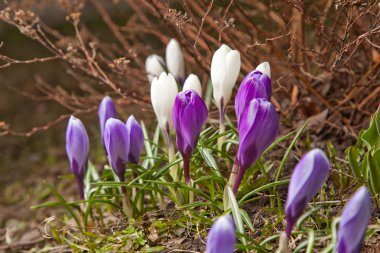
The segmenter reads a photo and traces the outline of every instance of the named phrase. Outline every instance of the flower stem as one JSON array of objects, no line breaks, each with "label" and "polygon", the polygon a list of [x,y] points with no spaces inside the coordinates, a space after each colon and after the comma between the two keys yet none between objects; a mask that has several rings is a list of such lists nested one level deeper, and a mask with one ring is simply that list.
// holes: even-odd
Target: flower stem
[{"label": "flower stem", "polygon": [[[125,214],[128,218],[132,218],[133,216],[133,211],[131,207],[130,200],[129,202],[128,194],[126,186],[122,186],[121,189],[122,193],[122,197],[123,201],[122,200],[123,206],[123,210]],[[119,174],[121,175],[118,175],[120,182],[125,182],[125,178],[124,174]]]},{"label": "flower stem", "polygon": [[279,247],[278,252],[283,253],[289,253],[288,240],[288,238],[285,232],[282,232],[280,235]]},{"label": "flower stem", "polygon": [[190,186],[191,185],[190,180],[190,173],[189,169],[190,161],[189,157],[185,156],[183,156],[184,170],[185,183]]},{"label": "flower stem", "polygon": [[[225,111],[221,106],[221,109],[219,111],[219,134],[223,134],[225,131]],[[225,141],[225,136],[223,135],[218,138],[218,151],[222,151],[222,146]]]},{"label": "flower stem", "polygon": [[77,185],[81,201],[82,200],[86,199],[85,198],[84,193],[84,185],[83,178],[81,178],[77,177]]},{"label": "flower stem", "polygon": [[231,187],[235,185],[236,179],[238,174],[239,166],[238,160],[236,156],[235,158],[230,176],[230,177],[224,189],[223,200],[224,209],[225,211],[229,209],[230,208],[229,204],[228,191],[228,187]]},{"label": "flower stem", "polygon": [[[169,163],[173,162],[175,159],[175,153],[174,146],[172,140],[172,138],[170,132],[170,128],[168,124],[167,124],[165,129],[164,130],[164,135],[167,143],[168,151],[168,157]],[[177,167],[176,165],[172,165],[170,169],[170,174],[173,179],[173,181],[178,181]]]}]

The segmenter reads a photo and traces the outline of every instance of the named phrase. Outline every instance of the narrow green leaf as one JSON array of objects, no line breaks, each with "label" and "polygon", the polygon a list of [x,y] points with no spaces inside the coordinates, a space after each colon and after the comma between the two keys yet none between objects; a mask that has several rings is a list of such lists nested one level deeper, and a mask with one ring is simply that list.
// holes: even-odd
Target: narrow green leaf
[{"label": "narrow green leaf", "polygon": [[249,216],[246,212],[245,210],[241,209],[239,209],[242,219],[244,222],[252,232],[256,232],[254,230],[254,227]]},{"label": "narrow green leaf", "polygon": [[[240,234],[245,235],[245,232],[243,223],[239,207],[236,200],[235,196],[231,188],[231,187],[228,186],[227,190],[228,192],[229,204],[232,211],[233,216],[234,220],[237,230]],[[247,244],[246,239],[243,237],[241,237],[239,238],[244,246],[248,245]]]}]

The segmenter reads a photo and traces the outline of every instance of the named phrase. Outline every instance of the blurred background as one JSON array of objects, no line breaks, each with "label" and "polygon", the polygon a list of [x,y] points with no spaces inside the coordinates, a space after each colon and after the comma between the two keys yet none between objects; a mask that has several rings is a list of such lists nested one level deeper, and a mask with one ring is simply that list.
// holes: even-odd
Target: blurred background
[{"label": "blurred background", "polygon": [[[82,119],[87,127],[92,145],[91,159],[97,161],[101,152],[97,114],[97,106],[104,95],[111,95],[115,100],[121,117],[125,118],[132,113],[141,120],[152,121],[149,93],[150,89],[144,66],[145,58],[154,52],[164,57],[165,47],[170,38],[176,38],[181,44],[185,57],[187,74],[195,73],[200,77],[204,90],[208,82],[212,53],[223,43],[240,51],[243,63],[239,81],[262,61],[269,61],[272,69],[273,102],[281,116],[282,128],[284,132],[298,127],[311,116],[310,136],[315,142],[326,140],[333,142],[340,154],[355,141],[359,129],[368,125],[371,114],[376,110],[380,100],[380,36],[379,1],[303,0],[296,1],[202,0],[197,1],[115,0],[41,0],[9,1],[3,0],[0,4],[0,230],[0,243],[17,237],[17,242],[39,240],[36,232],[44,218],[48,216],[47,210],[34,211],[29,208],[48,196],[42,181],[47,181],[53,184],[58,181],[69,196],[72,189],[57,177],[70,173],[64,145],[67,118],[73,113]],[[217,119],[216,108],[211,108],[211,119]],[[228,115],[234,116],[232,104],[228,108]]]}]

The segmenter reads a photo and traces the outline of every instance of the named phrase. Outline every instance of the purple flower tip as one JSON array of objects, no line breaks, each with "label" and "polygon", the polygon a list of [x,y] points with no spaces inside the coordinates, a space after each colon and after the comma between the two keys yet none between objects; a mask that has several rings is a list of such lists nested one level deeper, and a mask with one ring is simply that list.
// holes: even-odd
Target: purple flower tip
[{"label": "purple flower tip", "polygon": [[104,129],[106,122],[109,118],[117,118],[117,115],[116,108],[113,102],[111,97],[107,96],[103,98],[100,104],[98,111],[98,113],[100,124],[101,135],[103,147],[105,147],[104,142]]},{"label": "purple flower tip", "polygon": [[311,200],[317,193],[327,179],[330,171],[330,165],[328,159],[323,151],[319,149],[313,149],[304,155],[302,159],[298,163],[293,171],[288,190],[288,193],[286,205],[286,232],[288,237],[290,237],[291,231],[293,226]]},{"label": "purple flower tip", "polygon": [[233,253],[236,242],[235,226],[232,217],[229,215],[224,215],[215,221],[210,230],[208,234],[206,246],[206,253]]},{"label": "purple flower tip", "polygon": [[338,236],[337,249],[338,253],[359,253],[367,228],[368,223],[371,215],[371,202],[370,195],[366,187],[363,186],[357,190],[354,194],[346,204],[342,214],[338,232]]}]

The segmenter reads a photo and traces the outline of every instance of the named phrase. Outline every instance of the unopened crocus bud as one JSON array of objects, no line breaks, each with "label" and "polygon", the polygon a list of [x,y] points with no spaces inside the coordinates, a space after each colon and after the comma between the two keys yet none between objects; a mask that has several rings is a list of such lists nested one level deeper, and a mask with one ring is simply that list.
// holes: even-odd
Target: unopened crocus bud
[{"label": "unopened crocus bud", "polygon": [[368,224],[371,214],[371,202],[369,193],[366,187],[363,186],[355,192],[345,206],[342,214],[338,232],[338,236],[337,249],[338,253],[359,253],[367,228]]},{"label": "unopened crocus bud", "polygon": [[159,76],[162,72],[165,72],[165,68],[164,70],[165,63],[162,57],[155,54],[152,54],[146,58],[145,65],[146,70],[148,79],[150,83],[152,82],[154,78]]},{"label": "unopened crocus bud", "polygon": [[236,242],[236,238],[234,221],[230,215],[224,215],[215,221],[210,230],[208,234],[206,246],[206,253],[233,253]]},{"label": "unopened crocus bud", "polygon": [[78,118],[71,116],[69,120],[66,132],[66,149],[67,153],[70,163],[71,169],[77,180],[78,185],[78,189],[80,193],[80,198],[84,200],[84,195],[83,182],[85,175],[87,171],[88,162],[89,144],[89,139],[85,128],[82,122]]},{"label": "unopened crocus bud", "polygon": [[201,130],[208,117],[208,111],[206,106],[204,102],[197,92],[193,90],[188,90],[179,93],[176,97],[173,109],[173,122],[174,128],[176,132],[176,141],[177,147],[181,154],[183,158],[184,162],[184,168],[185,180],[187,184],[190,179],[189,168],[189,161],[192,154],[196,147]]},{"label": "unopened crocus bud", "polygon": [[256,69],[257,70],[264,74],[266,74],[270,79],[271,77],[270,64],[268,62],[264,62],[260,64],[259,64]]},{"label": "unopened crocus bud", "polygon": [[168,133],[172,126],[172,112],[175,98],[178,92],[177,84],[173,75],[169,73],[169,74],[163,72],[158,78],[154,78],[151,87],[151,100],[153,108],[159,123],[160,128]]},{"label": "unopened crocus bud", "polygon": [[271,80],[267,75],[260,72],[256,70],[254,70],[247,75],[242,82],[236,95],[235,100],[235,110],[238,122],[238,124],[242,114],[247,105],[252,99],[259,98],[263,98],[270,101],[271,97],[272,90],[271,85]]},{"label": "unopened crocus bud", "polygon": [[166,48],[166,60],[168,71],[174,75],[180,83],[183,83],[185,79],[185,65],[184,58],[180,45],[177,40],[173,39],[171,39]]},{"label": "unopened crocus bud", "polygon": [[111,97],[107,96],[103,98],[101,102],[98,110],[98,114],[100,123],[101,137],[103,146],[105,149],[104,140],[104,129],[106,121],[110,118],[117,118],[117,114],[116,109]]},{"label": "unopened crocus bud", "polygon": [[142,151],[144,143],[144,139],[143,132],[141,126],[134,117],[132,114],[128,119],[126,123],[126,125],[128,132],[129,144],[130,142],[128,160],[130,163],[134,163],[137,164],[139,160],[140,155]]},{"label": "unopened crocus bud", "polygon": [[246,107],[241,117],[238,128],[239,138],[239,146],[237,155],[239,167],[238,174],[233,189],[234,193],[236,193],[245,171],[247,169],[256,161],[275,139],[279,130],[279,121],[277,113],[273,105],[265,99],[260,98],[258,99],[253,99]]},{"label": "unopened crocus bud", "polygon": [[111,118],[107,120],[105,127],[104,140],[109,160],[111,164],[113,170],[122,183],[125,178],[125,169],[126,171],[125,165],[128,161],[129,149],[129,143],[128,130],[125,124],[121,121],[117,119]]},{"label": "unopened crocus bud", "polygon": [[197,92],[200,96],[202,96],[202,92],[201,83],[197,75],[193,74],[190,74],[186,79],[183,87],[183,91],[189,90],[193,90]]},{"label": "unopened crocus bud", "polygon": [[327,180],[330,170],[330,165],[328,159],[323,151],[319,149],[313,149],[304,155],[302,159],[297,164],[292,174],[289,186],[285,213],[286,211],[286,234],[289,239],[291,232],[293,226],[296,222],[303,212],[307,205],[320,189],[325,181]]},{"label": "unopened crocus bud", "polygon": [[213,95],[216,105],[220,111],[224,111],[224,109],[231,97],[233,88],[238,77],[240,70],[241,60],[239,51],[233,50],[228,46],[223,44],[220,48],[216,50],[212,58],[211,67],[211,77],[213,88]]}]

